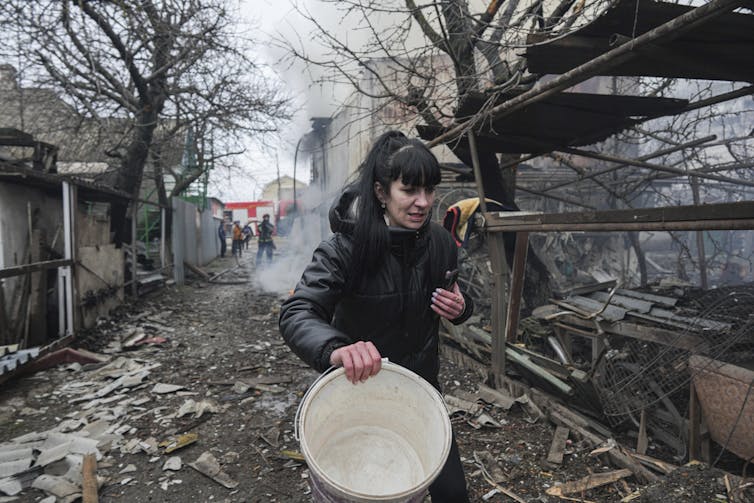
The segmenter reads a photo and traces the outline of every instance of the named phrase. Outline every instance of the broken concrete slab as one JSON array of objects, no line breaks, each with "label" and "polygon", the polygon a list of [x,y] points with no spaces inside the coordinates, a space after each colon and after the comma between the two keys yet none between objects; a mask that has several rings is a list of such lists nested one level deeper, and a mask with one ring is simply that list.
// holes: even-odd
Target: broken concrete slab
[{"label": "broken concrete slab", "polygon": [[215,481],[219,484],[229,489],[233,489],[238,486],[238,482],[231,479],[227,473],[223,472],[215,457],[209,451],[205,451],[193,462],[187,464],[199,472]]},{"label": "broken concrete slab", "polygon": [[176,419],[192,413],[194,418],[199,418],[205,413],[216,413],[220,411],[220,408],[213,402],[209,400],[203,400],[199,402],[196,402],[192,399],[187,399],[181,406],[176,414]]},{"label": "broken concrete slab", "polygon": [[13,476],[26,470],[31,466],[32,462],[32,457],[31,456],[21,459],[17,459],[0,463],[0,479]]},{"label": "broken concrete slab", "polygon": [[166,394],[175,392],[179,390],[185,389],[185,386],[179,385],[170,384],[162,383],[158,383],[152,388],[151,393],[158,394]]},{"label": "broken concrete slab", "polygon": [[14,477],[9,477],[7,478],[0,479],[0,492],[9,496],[14,496],[20,493],[24,488],[21,481]]},{"label": "broken concrete slab", "polygon": [[133,464],[128,464],[128,465],[118,472],[118,474],[123,474],[135,472],[137,471],[137,467]]},{"label": "broken concrete slab", "polygon": [[179,471],[182,467],[182,459],[178,456],[172,456],[167,459],[163,465],[162,468],[163,471]]},{"label": "broken concrete slab", "polygon": [[79,487],[62,477],[44,474],[36,478],[32,484],[33,488],[41,490],[58,498],[63,498],[79,494],[81,491]]},{"label": "broken concrete slab", "polygon": [[12,444],[1,449],[0,450],[0,463],[18,460],[32,457],[32,448],[27,446],[16,446]]}]

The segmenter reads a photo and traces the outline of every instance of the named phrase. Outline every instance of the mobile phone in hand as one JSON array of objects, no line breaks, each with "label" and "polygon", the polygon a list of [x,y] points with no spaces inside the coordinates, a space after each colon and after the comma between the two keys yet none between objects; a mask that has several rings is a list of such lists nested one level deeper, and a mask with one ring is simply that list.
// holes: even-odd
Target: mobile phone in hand
[{"label": "mobile phone in hand", "polygon": [[453,285],[457,281],[458,277],[458,269],[451,270],[446,271],[445,275],[443,288],[450,291]]}]

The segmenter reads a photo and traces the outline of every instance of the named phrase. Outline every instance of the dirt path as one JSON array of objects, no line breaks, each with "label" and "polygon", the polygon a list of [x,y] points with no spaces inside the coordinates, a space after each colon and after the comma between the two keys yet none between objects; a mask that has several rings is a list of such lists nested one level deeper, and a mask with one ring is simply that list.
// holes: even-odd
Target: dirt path
[{"label": "dirt path", "polygon": [[[88,428],[100,437],[98,473],[104,483],[99,492],[101,502],[211,502],[309,502],[306,465],[289,452],[299,451],[291,427],[299,399],[317,374],[299,361],[282,342],[277,329],[279,306],[287,292],[262,292],[256,287],[251,255],[241,258],[242,267],[223,275],[223,281],[248,283],[220,285],[195,281],[181,287],[167,287],[121,309],[84,337],[90,350],[110,353],[110,364],[61,366],[18,380],[0,389],[0,442],[7,442],[21,435],[55,429],[69,436]],[[480,426],[461,417],[453,420],[473,501],[512,501],[501,494],[491,494],[490,478],[527,501],[561,501],[545,492],[557,482],[580,478],[590,473],[610,470],[599,457],[588,457],[589,446],[569,444],[562,466],[547,465],[546,459],[554,427],[542,419],[535,420],[517,406],[508,411],[488,407],[489,426]],[[481,379],[444,360],[442,374],[446,394],[471,397]],[[630,480],[590,492],[589,498],[596,501],[619,501],[637,486]],[[186,432],[197,435],[194,442],[169,454],[159,444]],[[211,479],[189,466],[201,457],[215,461],[222,474]],[[165,337],[167,342],[119,348],[117,343],[137,339],[143,333],[146,337]],[[22,491],[17,502],[40,501],[47,494],[32,488]],[[216,273],[234,266],[234,258],[218,259],[206,269]],[[62,476],[69,468],[64,459],[49,464],[44,471]],[[131,380],[105,394],[108,385],[125,375]],[[164,469],[167,459],[180,456],[180,469]],[[181,387],[162,394],[158,383]]]}]

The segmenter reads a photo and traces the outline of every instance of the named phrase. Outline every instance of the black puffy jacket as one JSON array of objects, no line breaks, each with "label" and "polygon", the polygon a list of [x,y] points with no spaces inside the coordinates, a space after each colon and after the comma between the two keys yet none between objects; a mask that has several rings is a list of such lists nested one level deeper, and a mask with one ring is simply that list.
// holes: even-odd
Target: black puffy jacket
[{"label": "black puffy jacket", "polygon": [[[417,373],[437,387],[439,366],[439,317],[430,308],[432,291],[443,284],[445,271],[457,268],[457,249],[450,234],[436,223],[428,222],[418,231],[390,227],[391,251],[377,271],[348,288],[352,256],[351,236],[354,224],[350,214],[355,195],[347,191],[330,211],[330,222],[333,235],[319,245],[294,292],[282,305],[279,323],[282,335],[286,342],[299,357],[320,372],[328,368],[330,355],[334,349],[359,341],[372,341],[382,356]],[[473,311],[472,301],[465,295],[466,308],[460,317],[452,322],[459,324],[466,320]]]}]

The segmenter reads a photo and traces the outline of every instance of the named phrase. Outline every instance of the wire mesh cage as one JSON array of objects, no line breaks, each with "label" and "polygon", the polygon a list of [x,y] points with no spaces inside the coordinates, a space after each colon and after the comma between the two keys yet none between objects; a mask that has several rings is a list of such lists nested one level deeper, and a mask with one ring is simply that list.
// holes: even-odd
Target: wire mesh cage
[{"label": "wire mesh cage", "polygon": [[712,290],[677,309],[686,314],[689,324],[687,329],[676,332],[676,337],[663,344],[616,336],[608,337],[608,348],[596,364],[593,381],[605,416],[613,427],[630,420],[635,427],[640,424],[642,411],[647,411],[648,429],[659,439],[676,448],[678,457],[685,457],[685,420],[689,397],[688,385],[696,372],[704,371],[704,367],[692,369],[689,365],[689,358],[694,354],[708,356],[706,366],[722,363],[754,362],[754,288]]}]

